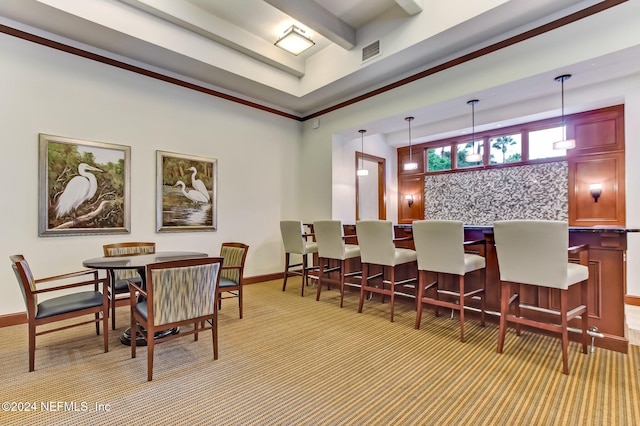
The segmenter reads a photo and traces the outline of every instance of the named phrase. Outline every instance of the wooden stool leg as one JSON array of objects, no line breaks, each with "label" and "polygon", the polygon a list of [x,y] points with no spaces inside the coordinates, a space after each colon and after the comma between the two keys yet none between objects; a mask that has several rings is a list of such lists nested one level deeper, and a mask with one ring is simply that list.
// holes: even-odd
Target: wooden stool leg
[{"label": "wooden stool leg", "polygon": [[560,308],[562,317],[561,320],[562,346],[562,352],[563,374],[569,375],[568,358],[568,332],[567,309],[567,290],[560,290]]},{"label": "wooden stool leg", "polygon": [[500,285],[501,287],[501,302],[500,317],[499,330],[497,352],[502,354],[505,336],[506,332],[507,324],[507,317],[509,310],[510,286],[508,282],[501,281]]},{"label": "wooden stool leg", "polygon": [[465,288],[464,283],[464,274],[459,277],[459,306],[460,328],[460,338],[461,342],[464,342],[464,318],[465,314],[464,307],[464,298],[465,300],[464,292]]}]

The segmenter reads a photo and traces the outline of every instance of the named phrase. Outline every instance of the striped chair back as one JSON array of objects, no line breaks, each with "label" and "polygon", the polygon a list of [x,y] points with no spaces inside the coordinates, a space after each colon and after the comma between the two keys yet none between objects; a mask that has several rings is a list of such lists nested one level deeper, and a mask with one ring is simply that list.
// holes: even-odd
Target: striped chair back
[{"label": "striped chair back", "polygon": [[231,243],[223,243],[221,246],[220,255],[223,259],[223,268],[227,268],[221,271],[221,279],[225,279],[233,282],[239,285],[243,275],[244,265],[248,250],[248,245],[230,242]]},{"label": "striped chair back", "polygon": [[[118,243],[103,245],[103,252],[105,257],[111,257],[130,256],[147,254],[151,254],[155,253],[155,243],[151,242],[128,242],[124,243]],[[113,276],[114,280],[129,279],[139,277],[139,275],[135,269],[124,269],[120,270],[113,270]]]},{"label": "striped chair back", "polygon": [[146,270],[147,280],[147,301],[149,320],[153,319],[154,326],[160,326],[214,314],[216,310],[216,290],[219,282],[222,257],[210,257],[209,258],[189,259],[156,263],[148,265]]}]

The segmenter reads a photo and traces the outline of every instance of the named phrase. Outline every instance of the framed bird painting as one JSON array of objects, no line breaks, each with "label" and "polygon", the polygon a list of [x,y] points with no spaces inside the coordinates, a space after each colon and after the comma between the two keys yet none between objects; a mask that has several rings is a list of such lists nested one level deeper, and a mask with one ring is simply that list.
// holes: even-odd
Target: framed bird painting
[{"label": "framed bird painting", "polygon": [[157,151],[157,195],[156,218],[157,232],[206,231],[215,231],[217,227],[217,159],[161,151]]},{"label": "framed bird painting", "polygon": [[80,140],[44,134],[39,134],[39,236],[50,236],[91,234],[130,233],[130,147],[106,143]]}]

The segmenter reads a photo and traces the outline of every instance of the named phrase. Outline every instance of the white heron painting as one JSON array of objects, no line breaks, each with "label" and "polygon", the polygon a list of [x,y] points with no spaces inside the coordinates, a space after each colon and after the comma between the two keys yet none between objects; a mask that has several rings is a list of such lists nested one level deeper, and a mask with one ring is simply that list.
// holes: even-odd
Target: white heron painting
[{"label": "white heron painting", "polygon": [[157,221],[157,230],[161,232],[182,231],[208,231],[216,229],[216,212],[217,160],[208,158],[158,151],[157,156],[157,166],[158,170],[157,181],[158,192]]},{"label": "white heron painting", "polygon": [[95,233],[129,232],[129,147],[118,145],[78,140],[48,135],[40,135],[40,154],[41,170],[47,173],[41,173],[40,186],[40,196],[39,223],[40,235],[51,235]]}]

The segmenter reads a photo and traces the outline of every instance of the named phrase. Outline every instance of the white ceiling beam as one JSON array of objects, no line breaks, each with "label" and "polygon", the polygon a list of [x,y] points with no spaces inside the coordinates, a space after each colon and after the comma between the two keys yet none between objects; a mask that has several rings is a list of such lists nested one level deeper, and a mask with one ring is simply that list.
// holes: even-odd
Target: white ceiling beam
[{"label": "white ceiling beam", "polygon": [[245,30],[237,27],[211,14],[207,14],[201,9],[186,2],[177,2],[173,0],[119,0],[122,2],[191,31],[199,34],[207,38],[297,77],[301,77],[305,74],[304,63],[300,59],[282,51],[271,44]]},{"label": "white ceiling beam", "polygon": [[347,50],[352,49],[356,44],[356,33],[355,29],[313,1],[287,0],[263,0],[278,9],[312,29],[321,35]]},{"label": "white ceiling beam", "polygon": [[415,15],[419,13],[423,10],[420,4],[422,0],[395,0],[396,4],[398,4],[407,14],[411,16]]}]

